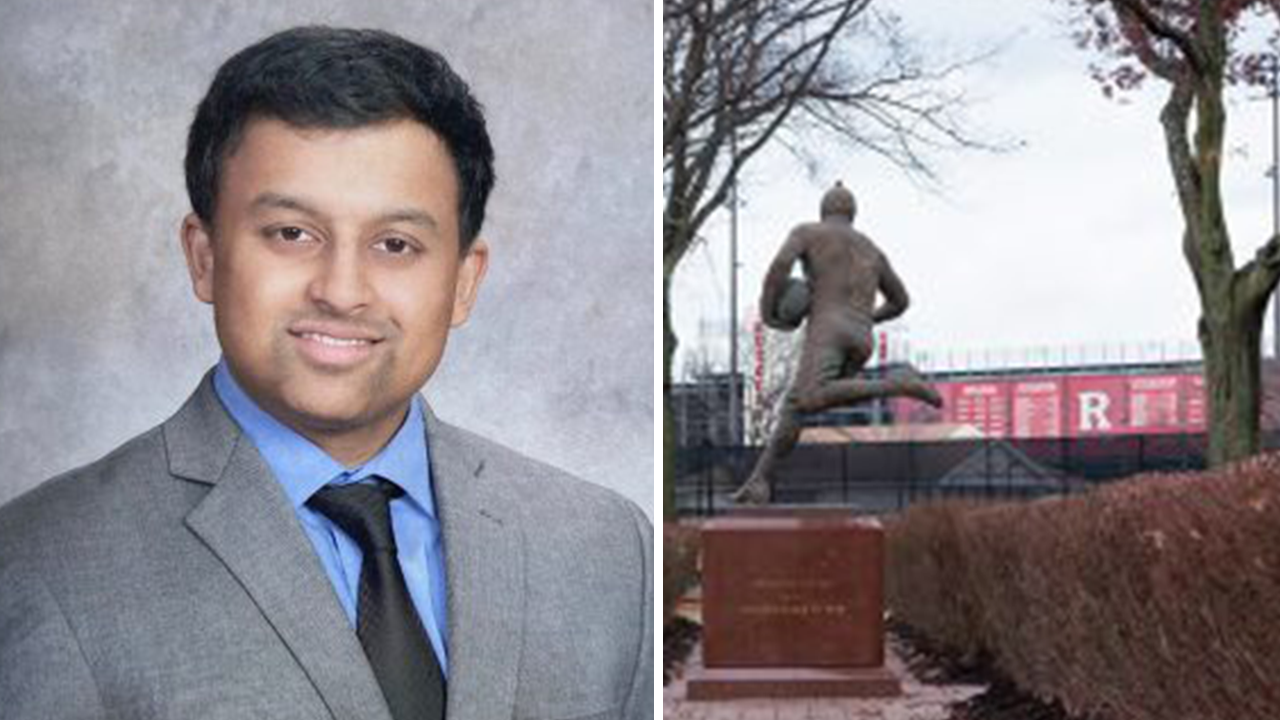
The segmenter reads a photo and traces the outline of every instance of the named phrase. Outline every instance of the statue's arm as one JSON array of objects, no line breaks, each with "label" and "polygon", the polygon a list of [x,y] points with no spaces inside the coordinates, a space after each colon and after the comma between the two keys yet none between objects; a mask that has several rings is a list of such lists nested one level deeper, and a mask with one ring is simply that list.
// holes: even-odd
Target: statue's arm
[{"label": "statue's arm", "polygon": [[893,319],[903,314],[909,306],[909,296],[903,283],[894,271],[887,258],[882,255],[878,289],[884,297],[884,302],[877,307],[873,314],[873,322],[878,323]]},{"label": "statue's arm", "polygon": [[791,274],[793,265],[804,251],[803,236],[793,233],[784,244],[775,257],[765,276],[760,301],[760,311],[762,320],[766,326],[777,328],[787,327],[777,316],[778,302]]}]

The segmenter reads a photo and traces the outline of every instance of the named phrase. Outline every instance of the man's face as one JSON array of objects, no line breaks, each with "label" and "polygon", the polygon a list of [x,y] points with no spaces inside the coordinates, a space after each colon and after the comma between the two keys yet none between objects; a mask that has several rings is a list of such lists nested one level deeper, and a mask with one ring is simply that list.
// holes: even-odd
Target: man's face
[{"label": "man's face", "polygon": [[444,143],[427,127],[407,119],[353,129],[301,129],[271,118],[250,121],[239,146],[224,164],[213,229],[204,227],[194,215],[184,221],[183,240],[197,298],[214,306],[217,331],[223,353],[236,379],[264,409],[313,440],[370,432],[390,437],[408,402],[438,366],[450,328],[465,323],[487,263],[487,247],[478,239],[465,257],[459,257],[459,189],[451,157]]}]

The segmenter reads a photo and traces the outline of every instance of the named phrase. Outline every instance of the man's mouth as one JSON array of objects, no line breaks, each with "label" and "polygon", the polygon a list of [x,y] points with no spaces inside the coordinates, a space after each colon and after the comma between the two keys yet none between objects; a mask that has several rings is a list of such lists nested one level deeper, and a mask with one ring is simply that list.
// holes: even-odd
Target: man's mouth
[{"label": "man's mouth", "polygon": [[373,344],[374,340],[359,338],[340,338],[314,332],[307,332],[298,334],[301,338],[318,342],[326,345],[338,347],[349,347],[367,345]]},{"label": "man's mouth", "polygon": [[297,341],[297,348],[303,358],[313,366],[330,371],[349,368],[362,364],[373,356],[373,348],[386,338],[372,330],[361,327],[321,321],[301,321],[289,328],[289,332]]}]

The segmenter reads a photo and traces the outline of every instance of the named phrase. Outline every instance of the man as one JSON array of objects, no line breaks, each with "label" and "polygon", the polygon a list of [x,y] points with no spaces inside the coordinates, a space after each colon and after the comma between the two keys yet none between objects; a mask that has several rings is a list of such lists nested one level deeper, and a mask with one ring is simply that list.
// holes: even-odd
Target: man
[{"label": "man", "polygon": [[[856,376],[873,354],[873,325],[898,317],[908,308],[908,293],[884,254],[866,236],[852,228],[857,206],[852,194],[839,182],[821,198],[820,222],[802,224],[794,228],[766,273],[760,304],[763,323],[778,330],[794,330],[807,317],[808,323],[798,366],[771,437],[752,474],[733,497],[742,504],[762,504],[770,501],[778,462],[795,448],[801,429],[801,415],[896,395],[912,397],[935,406],[941,406],[941,396],[909,366],[899,367],[882,379]],[[800,261],[807,281],[801,282],[790,279],[795,262]],[[884,303],[876,305],[877,294],[884,295]]]},{"label": "man", "polygon": [[223,358],[176,415],[97,462],[49,481],[0,510],[0,716],[7,718],[646,718],[652,715],[651,527],[640,510],[619,497],[440,421],[417,394],[439,363],[450,328],[465,323],[485,274],[489,249],[479,235],[493,178],[491,148],[480,107],[440,55],[385,32],[303,28],[280,33],[238,53],[221,67],[191,126],[185,167],[193,211],[182,224],[181,239],[196,298],[212,305]]}]

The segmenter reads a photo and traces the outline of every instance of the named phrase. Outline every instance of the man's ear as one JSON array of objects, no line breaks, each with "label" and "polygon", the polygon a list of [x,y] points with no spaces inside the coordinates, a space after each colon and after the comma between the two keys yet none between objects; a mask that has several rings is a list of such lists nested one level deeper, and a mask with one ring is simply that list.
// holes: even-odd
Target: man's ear
[{"label": "man's ear", "polygon": [[204,303],[212,304],[214,297],[214,251],[211,233],[195,213],[190,213],[184,218],[180,232],[182,245],[192,283],[195,296]]},{"label": "man's ear", "polygon": [[451,327],[459,327],[466,322],[477,298],[478,290],[486,272],[489,258],[489,248],[483,239],[476,238],[461,261],[455,286],[455,298],[451,320]]}]

